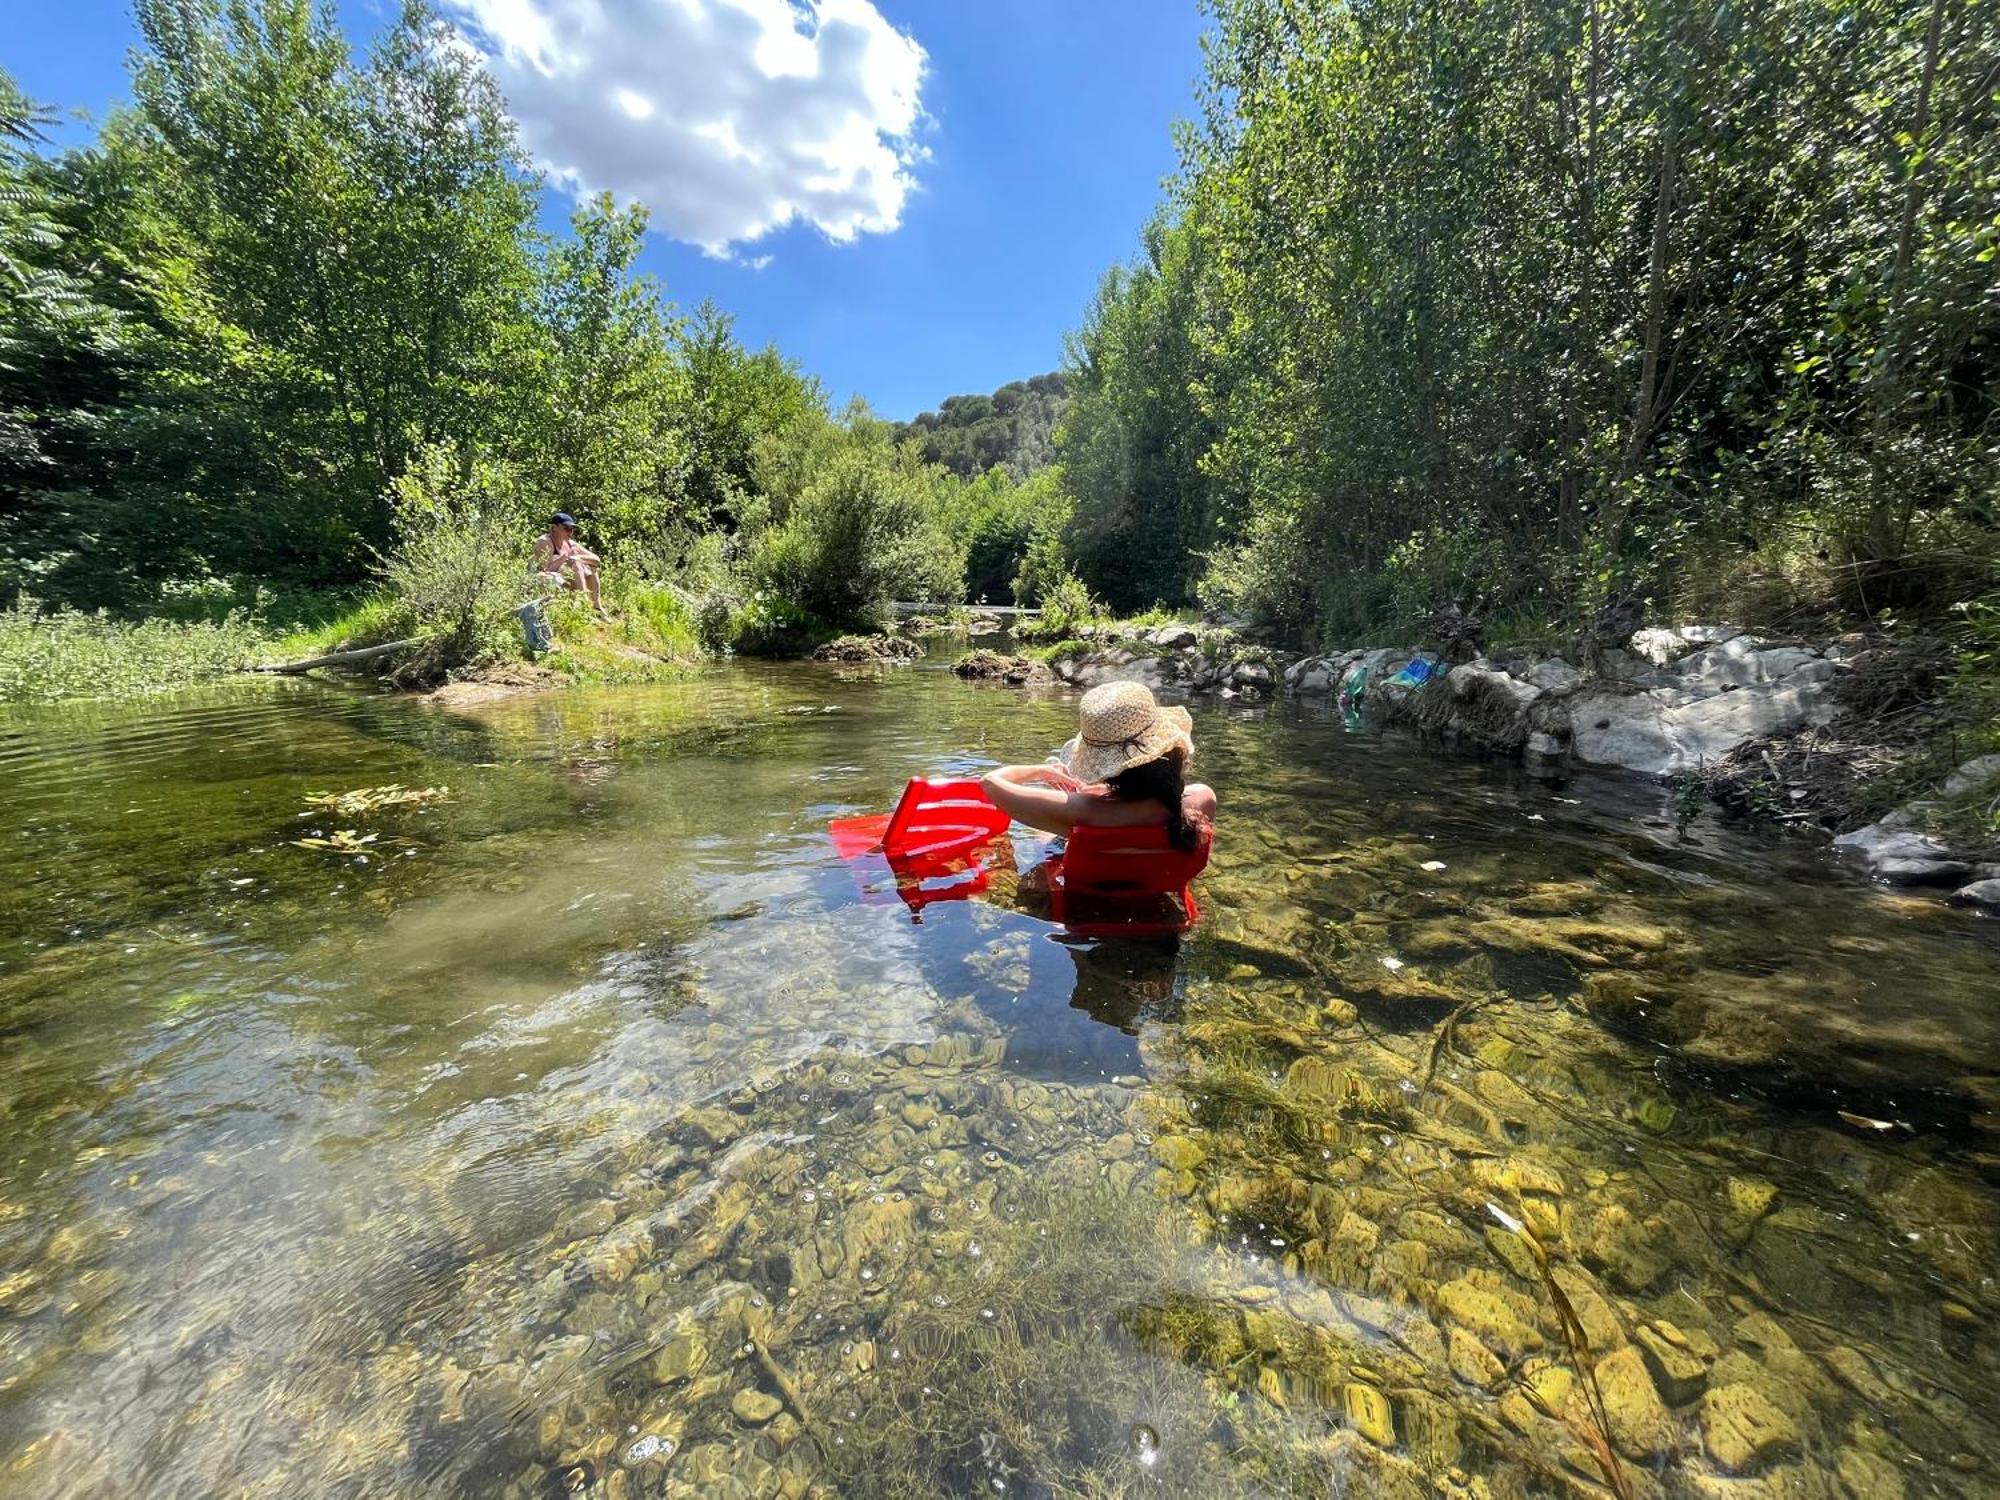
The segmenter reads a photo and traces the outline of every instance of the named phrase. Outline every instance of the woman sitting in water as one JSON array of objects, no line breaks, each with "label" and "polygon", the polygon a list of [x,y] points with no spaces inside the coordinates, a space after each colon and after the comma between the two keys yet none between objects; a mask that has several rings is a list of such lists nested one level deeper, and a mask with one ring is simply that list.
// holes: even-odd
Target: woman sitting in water
[{"label": "woman sitting in water", "polygon": [[1078,826],[1127,827],[1165,824],[1169,843],[1178,850],[1194,851],[1215,814],[1216,798],[1209,786],[1184,781],[1192,753],[1191,720],[1185,709],[1159,706],[1146,686],[1116,681],[1090,690],[1080,702],[1080,731],[1049,764],[1002,766],[984,776],[983,786],[992,803],[1018,821],[1045,832],[1065,835]]}]

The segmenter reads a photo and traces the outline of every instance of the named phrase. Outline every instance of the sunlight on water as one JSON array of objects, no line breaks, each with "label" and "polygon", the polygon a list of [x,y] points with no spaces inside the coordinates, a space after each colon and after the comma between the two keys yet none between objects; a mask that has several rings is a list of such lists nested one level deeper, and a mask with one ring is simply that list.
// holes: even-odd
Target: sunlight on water
[{"label": "sunlight on water", "polygon": [[[22,713],[0,730],[0,1028],[0,1467],[8,1494],[1033,1494],[1440,1493],[1990,1494],[1995,1486],[2000,1092],[1995,923],[1856,885],[1815,848],[1713,830],[1676,844],[1655,789],[1610,780],[1558,787],[1356,735],[1292,709],[1196,707],[1202,767],[1225,807],[1201,925],[1184,940],[1082,941],[1051,927],[1008,875],[984,899],[909,909],[833,856],[826,820],[888,806],[905,777],[1041,756],[1070,732],[1072,702],[962,684],[928,664],[882,675],[746,664],[664,687],[519,698],[464,715],[293,682],[149,707]],[[307,796],[389,784],[451,788],[442,801],[329,818]],[[353,829],[352,853],[293,842]]]}]

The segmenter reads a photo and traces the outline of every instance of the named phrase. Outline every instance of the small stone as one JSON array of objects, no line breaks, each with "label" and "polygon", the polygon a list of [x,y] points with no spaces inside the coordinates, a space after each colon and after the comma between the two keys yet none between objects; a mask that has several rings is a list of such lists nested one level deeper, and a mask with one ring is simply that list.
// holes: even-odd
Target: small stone
[{"label": "small stone", "polygon": [[1595,1373],[1603,1398],[1613,1441],[1618,1448],[1637,1460],[1651,1461],[1672,1451],[1677,1433],[1673,1420],[1655,1387],[1639,1349],[1628,1345],[1599,1362]]},{"label": "small stone", "polygon": [[1843,1382],[1878,1410],[1893,1403],[1896,1396],[1879,1377],[1870,1361],[1858,1350],[1845,1344],[1828,1350],[1824,1361]]},{"label": "small stone", "polygon": [[1349,1424],[1363,1436],[1382,1447],[1394,1447],[1396,1440],[1392,1406],[1384,1394],[1372,1386],[1360,1383],[1349,1383],[1343,1389],[1343,1405]]},{"label": "small stone", "polygon": [[1541,1347],[1543,1341],[1539,1331],[1502,1296],[1467,1279],[1448,1283],[1438,1290],[1439,1306],[1452,1323],[1473,1333],[1485,1344],[1510,1359]]},{"label": "small stone", "polygon": [[1905,1490],[1901,1476],[1892,1463],[1877,1455],[1859,1448],[1846,1448],[1841,1451],[1837,1470],[1841,1488],[1849,1500],[1902,1500]]},{"label": "small stone", "polygon": [[1489,1225],[1484,1231],[1484,1236],[1489,1247],[1516,1275],[1531,1283],[1538,1282],[1539,1268],[1531,1250],[1519,1234]]},{"label": "small stone", "polygon": [[1726,1180],[1725,1189],[1732,1213],[1740,1219],[1756,1220],[1768,1213],[1777,1195],[1776,1186],[1762,1179],[1731,1176]]},{"label": "small stone", "polygon": [[1665,1332],[1672,1325],[1641,1326],[1636,1333],[1637,1342],[1644,1352],[1647,1364],[1659,1390],[1670,1405],[1682,1405],[1699,1397],[1706,1383],[1707,1367],[1704,1361]]},{"label": "small stone", "polygon": [[655,1358],[652,1371],[655,1384],[665,1385],[690,1378],[704,1367],[708,1357],[706,1342],[697,1330],[689,1329],[678,1334],[664,1345]]},{"label": "small stone", "polygon": [[1468,1384],[1483,1389],[1492,1389],[1505,1378],[1505,1370],[1498,1358],[1475,1337],[1463,1329],[1455,1327],[1451,1330],[1449,1344],[1449,1365],[1453,1373]]},{"label": "small stone", "polygon": [[1794,1421],[1751,1385],[1738,1383],[1709,1390],[1701,1406],[1701,1426],[1704,1444],[1711,1458],[1731,1473],[1745,1473],[1797,1447],[1798,1434]]},{"label": "small stone", "polygon": [[929,1105],[912,1102],[904,1105],[900,1111],[900,1116],[907,1125],[916,1130],[928,1130],[937,1118],[937,1111]]},{"label": "small stone", "polygon": [[782,1410],[782,1403],[776,1398],[764,1392],[752,1389],[744,1389],[736,1392],[731,1401],[731,1411],[739,1421],[748,1426],[761,1426],[771,1421]]},{"label": "small stone", "polygon": [[1204,1154],[1200,1146],[1191,1139],[1184,1136],[1161,1136],[1154,1143],[1154,1156],[1164,1166],[1173,1171],[1190,1171],[1202,1162]]}]

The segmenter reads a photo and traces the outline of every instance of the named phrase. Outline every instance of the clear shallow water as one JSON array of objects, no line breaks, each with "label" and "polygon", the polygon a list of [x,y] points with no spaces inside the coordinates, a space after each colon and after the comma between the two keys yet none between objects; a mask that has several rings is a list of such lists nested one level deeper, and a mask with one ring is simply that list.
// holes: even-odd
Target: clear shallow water
[{"label": "clear shallow water", "polygon": [[[826,819],[887,806],[906,776],[1041,755],[1068,734],[1074,702],[967,685],[928,665],[871,676],[805,666],[724,668],[671,687],[531,696],[462,715],[300,683],[163,705],[18,714],[0,727],[0,1469],[8,1493],[101,1495],[859,1493],[1491,1493],[1990,1494],[1994,1488],[2000,1056],[1996,924],[1856,885],[1815,849],[1707,828],[1676,845],[1652,789],[1614,781],[1556,786],[1343,732],[1298,710],[1196,705],[1198,744],[1225,811],[1201,926],[1181,944],[1067,942],[1000,878],[988,902],[932,905],[920,925],[832,857]],[[442,804],[344,820],[302,815],[307,794],[391,783],[452,788]],[[364,862],[289,842],[339,825],[379,834]],[[1550,1277],[1496,1209],[1546,1246]],[[1550,1278],[1585,1330],[1566,1338]]]}]

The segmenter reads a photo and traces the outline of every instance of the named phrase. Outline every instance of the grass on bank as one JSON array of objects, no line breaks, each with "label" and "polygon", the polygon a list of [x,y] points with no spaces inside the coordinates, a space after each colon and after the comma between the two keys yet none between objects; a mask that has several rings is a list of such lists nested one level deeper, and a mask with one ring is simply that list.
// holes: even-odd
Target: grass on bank
[{"label": "grass on bank", "polygon": [[25,597],[0,614],[0,702],[50,702],[86,698],[116,698],[177,689],[233,672],[260,656],[267,638],[247,616],[232,614],[219,621],[177,621],[161,619],[122,623],[107,616],[66,611],[43,613]]}]

